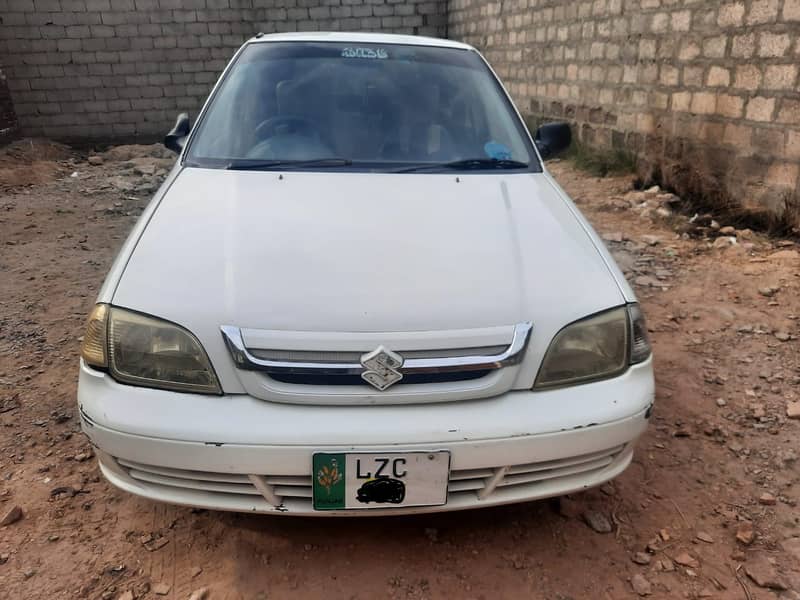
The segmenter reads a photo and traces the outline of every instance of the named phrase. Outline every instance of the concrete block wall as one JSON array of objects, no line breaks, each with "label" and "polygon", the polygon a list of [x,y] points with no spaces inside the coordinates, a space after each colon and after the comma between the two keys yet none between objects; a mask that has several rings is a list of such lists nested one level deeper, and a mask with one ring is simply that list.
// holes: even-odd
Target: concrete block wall
[{"label": "concrete block wall", "polygon": [[243,41],[260,31],[265,33],[308,30],[360,30],[442,36],[446,33],[446,0],[0,0],[0,54],[22,134],[60,139],[156,139],[168,130],[181,110],[195,115],[226,63]]},{"label": "concrete block wall", "polygon": [[524,113],[536,119],[558,119],[572,122],[580,139],[591,145],[626,149],[638,154],[645,169],[680,192],[701,194],[713,203],[734,203],[748,211],[800,221],[800,0],[449,0],[449,37],[469,42],[485,52]]}]

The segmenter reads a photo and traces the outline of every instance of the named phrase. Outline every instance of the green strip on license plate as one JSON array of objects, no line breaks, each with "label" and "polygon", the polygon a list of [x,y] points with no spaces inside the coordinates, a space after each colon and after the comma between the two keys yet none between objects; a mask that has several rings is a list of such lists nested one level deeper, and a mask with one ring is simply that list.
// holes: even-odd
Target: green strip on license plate
[{"label": "green strip on license plate", "polygon": [[345,482],[346,458],[344,453],[338,454],[329,454],[315,453],[313,457],[313,502],[315,510],[345,509]]}]

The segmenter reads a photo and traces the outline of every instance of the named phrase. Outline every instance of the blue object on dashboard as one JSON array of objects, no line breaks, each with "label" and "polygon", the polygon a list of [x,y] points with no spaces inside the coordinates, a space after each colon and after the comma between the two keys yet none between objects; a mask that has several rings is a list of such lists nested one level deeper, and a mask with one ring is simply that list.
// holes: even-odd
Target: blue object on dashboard
[{"label": "blue object on dashboard", "polygon": [[511,159],[511,152],[508,147],[498,142],[490,141],[484,145],[484,151],[489,158],[500,160],[507,160]]}]

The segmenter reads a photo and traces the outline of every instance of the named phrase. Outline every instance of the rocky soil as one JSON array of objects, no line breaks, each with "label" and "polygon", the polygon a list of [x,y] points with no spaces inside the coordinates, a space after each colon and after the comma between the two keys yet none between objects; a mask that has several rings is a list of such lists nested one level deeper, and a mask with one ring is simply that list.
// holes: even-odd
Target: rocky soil
[{"label": "rocky soil", "polygon": [[656,357],[658,407],[630,470],[602,488],[558,500],[448,515],[348,520],[268,517],[207,512],[152,503],[115,490],[100,477],[90,445],[80,432],[75,407],[77,356],[84,320],[114,254],[173,161],[161,146],[126,146],[88,155],[52,143],[24,141],[0,151],[0,598],[182,599],[329,598],[537,598],[559,600],[638,598],[800,599],[800,247],[791,240],[772,239],[716,221],[712,215],[684,214],[681,199],[660,190],[632,191],[630,177],[594,179],[559,161],[550,167],[605,240],[638,293],[649,321]]}]

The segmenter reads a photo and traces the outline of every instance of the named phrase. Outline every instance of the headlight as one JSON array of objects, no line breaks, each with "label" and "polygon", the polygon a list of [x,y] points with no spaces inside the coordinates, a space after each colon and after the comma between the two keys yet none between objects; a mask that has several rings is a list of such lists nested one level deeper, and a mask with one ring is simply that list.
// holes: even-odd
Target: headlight
[{"label": "headlight", "polygon": [[637,305],[629,305],[610,310],[584,319],[567,326],[556,335],[547,351],[535,383],[534,388],[570,385],[613,377],[622,373],[631,365],[646,360],[650,354],[650,347],[643,318]]},{"label": "headlight", "polygon": [[100,368],[107,368],[112,377],[120,382],[141,386],[183,391],[219,394],[221,390],[209,360],[199,341],[188,331],[175,324],[122,309],[99,303],[91,313],[81,351],[82,357],[87,364]]}]

